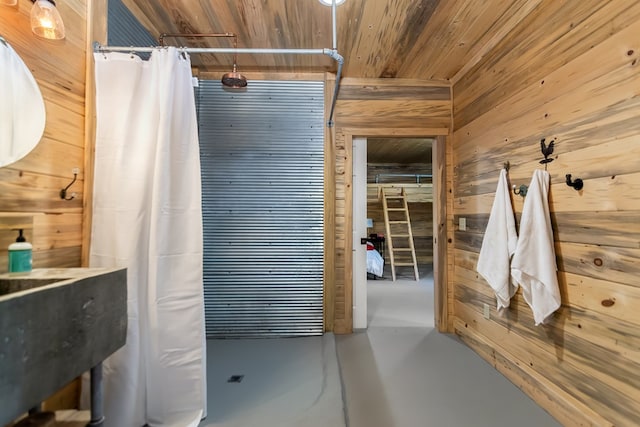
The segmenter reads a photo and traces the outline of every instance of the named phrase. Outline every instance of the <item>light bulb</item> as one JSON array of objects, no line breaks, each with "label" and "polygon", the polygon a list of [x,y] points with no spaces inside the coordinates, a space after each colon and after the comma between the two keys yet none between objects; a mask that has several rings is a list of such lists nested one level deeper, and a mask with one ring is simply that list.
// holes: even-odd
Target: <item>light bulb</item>
[{"label": "light bulb", "polygon": [[[319,0],[323,5],[332,6],[333,2],[333,0]],[[336,0],[336,6],[337,6],[345,2],[345,0]]]},{"label": "light bulb", "polygon": [[59,40],[65,38],[65,31],[64,24],[53,0],[32,0],[34,3],[30,13],[31,28],[34,34],[45,39]]}]

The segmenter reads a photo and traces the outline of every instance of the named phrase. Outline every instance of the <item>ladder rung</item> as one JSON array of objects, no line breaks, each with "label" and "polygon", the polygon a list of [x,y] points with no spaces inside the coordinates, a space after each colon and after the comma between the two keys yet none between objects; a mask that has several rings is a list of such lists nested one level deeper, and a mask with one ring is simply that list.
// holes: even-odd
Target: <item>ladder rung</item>
[{"label": "ladder rung", "polygon": [[385,197],[387,200],[392,199],[404,199],[405,197],[401,195],[397,196],[391,195],[386,195],[385,193]]},{"label": "ladder rung", "polygon": [[404,208],[387,208],[388,211],[406,211],[406,209]]},{"label": "ladder rung", "polygon": [[389,221],[389,224],[406,224],[409,222],[405,221]]},{"label": "ladder rung", "polygon": [[393,251],[396,252],[410,252],[411,250],[411,248],[393,248]]},{"label": "ladder rung", "polygon": [[410,262],[408,263],[402,263],[396,262],[395,265],[398,266],[414,266],[414,264]]},{"label": "ladder rung", "polygon": [[393,235],[389,237],[393,238],[404,237],[409,237],[409,234],[393,234]]}]

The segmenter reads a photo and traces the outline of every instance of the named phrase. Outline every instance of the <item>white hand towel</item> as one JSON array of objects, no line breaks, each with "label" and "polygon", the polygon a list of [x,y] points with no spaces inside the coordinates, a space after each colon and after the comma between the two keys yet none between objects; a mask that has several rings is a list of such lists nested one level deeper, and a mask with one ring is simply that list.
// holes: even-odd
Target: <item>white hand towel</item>
[{"label": "white hand towel", "polygon": [[517,284],[513,283],[511,279],[510,260],[516,249],[518,237],[516,231],[514,215],[511,203],[506,170],[502,168],[499,178],[495,197],[479,255],[477,270],[485,279],[494,291],[496,296],[498,310],[508,307],[510,303],[510,299],[515,293],[517,289]]},{"label": "white hand towel", "polygon": [[557,269],[554,245],[554,241],[548,205],[548,193],[550,178],[548,172],[536,169],[525,199],[521,221],[518,245],[512,261],[512,275],[522,288],[525,300],[532,309],[536,326],[544,322],[544,320],[561,306],[561,300],[557,277]]}]

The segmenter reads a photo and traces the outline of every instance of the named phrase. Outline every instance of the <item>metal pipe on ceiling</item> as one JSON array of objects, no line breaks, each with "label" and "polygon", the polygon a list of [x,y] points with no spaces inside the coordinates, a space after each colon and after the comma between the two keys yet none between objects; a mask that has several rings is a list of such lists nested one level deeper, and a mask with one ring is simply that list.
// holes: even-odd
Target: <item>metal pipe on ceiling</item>
[{"label": "metal pipe on ceiling", "polygon": [[164,38],[169,37],[201,38],[211,37],[218,38],[233,38],[237,40],[237,34],[228,32],[223,33],[162,33],[158,39],[160,46],[164,47],[165,46],[164,42]]},{"label": "metal pipe on ceiling", "polygon": [[[288,49],[266,48],[205,48],[183,47],[176,47],[177,51],[188,53],[222,53],[233,54],[235,53],[242,54],[325,54],[331,56],[328,52],[333,50],[327,48],[311,49]],[[97,52],[147,52],[151,52],[156,49],[163,48],[167,48],[168,46],[147,47],[125,46],[105,46],[98,44],[94,44],[94,51]]]},{"label": "metal pipe on ceiling", "polygon": [[[322,54],[330,57],[336,61],[338,65],[336,76],[336,80],[329,118],[326,126],[330,128],[334,126],[333,117],[338,96],[341,76],[344,60],[343,56],[338,53],[337,48],[337,37],[336,0],[332,0],[332,49],[327,48],[315,49],[285,49],[263,48],[199,48],[177,47],[180,52],[191,53],[225,53],[237,55],[238,54],[291,54],[314,55]],[[232,33],[196,34],[185,34],[163,33],[160,38],[160,42],[161,46],[157,47],[111,46],[105,46],[101,45],[97,42],[93,43],[94,52],[127,52],[131,53],[140,52],[151,52],[155,49],[164,48],[164,37],[177,36],[187,37],[191,36],[200,37],[212,36],[223,37],[232,37],[236,35]]]}]

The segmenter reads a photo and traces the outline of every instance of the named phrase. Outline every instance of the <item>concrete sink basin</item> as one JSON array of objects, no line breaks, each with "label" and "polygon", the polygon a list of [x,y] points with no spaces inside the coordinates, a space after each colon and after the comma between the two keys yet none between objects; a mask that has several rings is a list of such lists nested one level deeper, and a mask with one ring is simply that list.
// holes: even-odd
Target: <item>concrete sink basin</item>
[{"label": "concrete sink basin", "polygon": [[48,285],[49,284],[66,280],[70,278],[34,278],[26,276],[13,276],[15,277],[4,278],[0,278],[0,297],[9,294],[39,287]]},{"label": "concrete sink basin", "polygon": [[36,406],[52,394],[81,374],[99,365],[107,357],[125,344],[127,323],[127,293],[125,269],[72,268],[68,269],[37,269],[25,274],[0,274],[0,426],[5,425],[29,409]]}]

